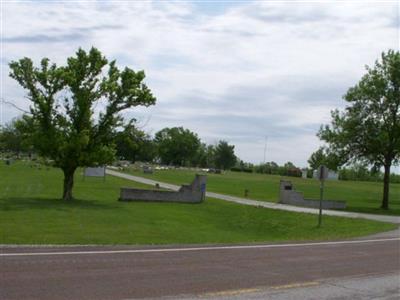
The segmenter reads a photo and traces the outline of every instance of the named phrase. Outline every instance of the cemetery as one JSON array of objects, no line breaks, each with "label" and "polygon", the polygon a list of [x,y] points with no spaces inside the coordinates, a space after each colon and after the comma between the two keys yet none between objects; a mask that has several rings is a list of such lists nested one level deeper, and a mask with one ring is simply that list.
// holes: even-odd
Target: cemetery
[{"label": "cemetery", "polygon": [[[78,170],[75,180],[75,199],[71,202],[60,201],[59,197],[62,172],[56,168],[30,168],[28,162],[18,161],[10,165],[0,164],[1,179],[0,216],[1,228],[0,243],[5,244],[161,244],[184,243],[228,243],[299,240],[313,240],[347,238],[393,229],[397,225],[380,222],[325,216],[323,226],[320,230],[316,230],[316,216],[312,215],[247,206],[209,198],[195,205],[188,203],[134,201],[129,203],[117,200],[120,196],[120,187],[127,187],[137,189],[150,189],[154,187],[107,175],[106,180],[100,178],[82,179],[83,169]],[[215,190],[215,178],[227,178],[216,174],[207,174],[207,190]],[[179,181],[184,183],[194,176],[182,171],[186,179]],[[163,170],[164,174],[171,176],[175,170]],[[236,184],[231,178],[230,188]],[[146,176],[158,176],[156,173]]]},{"label": "cemetery", "polygon": [[[153,174],[145,174],[141,169],[128,167],[119,170],[125,173],[175,185],[189,184],[191,179],[197,174],[202,174],[207,175],[207,191],[219,193],[237,197],[244,197],[250,199],[275,203],[281,201],[281,194],[280,192],[281,180],[290,181],[294,190],[302,193],[304,199],[311,199],[314,203],[320,196],[320,181],[315,178],[307,178],[287,177],[275,175],[225,171],[223,175],[210,173],[205,170],[189,168],[170,169],[154,170]],[[389,215],[400,215],[400,184],[391,184],[390,192],[391,200],[391,208],[389,211],[378,208],[382,184],[379,182],[345,181],[335,180],[329,173],[325,183],[324,200],[327,204],[323,208],[337,209],[354,212],[358,212]],[[301,206],[310,207],[315,207],[315,203],[309,204],[302,203]]]}]

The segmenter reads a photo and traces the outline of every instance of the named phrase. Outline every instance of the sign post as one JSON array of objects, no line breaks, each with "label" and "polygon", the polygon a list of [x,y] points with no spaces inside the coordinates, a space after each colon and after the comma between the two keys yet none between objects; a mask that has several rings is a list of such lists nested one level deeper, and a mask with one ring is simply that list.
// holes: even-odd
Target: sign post
[{"label": "sign post", "polygon": [[318,176],[320,181],[320,193],[319,210],[318,223],[318,227],[321,227],[322,219],[322,205],[324,190],[324,182],[328,175],[328,170],[324,165],[320,165],[318,173],[319,172]]}]

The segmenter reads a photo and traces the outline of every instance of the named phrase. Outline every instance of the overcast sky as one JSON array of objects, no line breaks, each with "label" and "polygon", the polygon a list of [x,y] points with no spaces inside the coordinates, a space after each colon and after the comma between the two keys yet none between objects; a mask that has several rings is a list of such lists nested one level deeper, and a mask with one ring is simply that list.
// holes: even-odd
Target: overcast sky
[{"label": "overcast sky", "polygon": [[[348,88],[355,84],[365,72],[365,65],[372,65],[382,51],[399,48],[399,1],[156,1],[3,1],[1,20],[2,32],[1,79],[2,97],[26,109],[29,105],[22,90],[9,76],[8,62],[27,56],[38,62],[43,56],[61,64],[80,47],[88,49],[92,46],[99,48],[109,59],[116,59],[119,66],[128,66],[136,70],[145,69],[146,82],[157,98],[156,106],[148,108],[134,108],[123,114],[127,119],[136,118],[146,131],[153,133],[165,127],[182,126],[196,132],[204,142],[213,144],[222,139],[234,144],[236,153],[243,160],[256,163],[264,161],[264,148],[267,135],[266,160],[281,163],[290,161],[300,166],[306,166],[308,157],[321,144],[316,135],[321,124],[330,122],[330,110],[346,106],[342,98]],[[2,105],[2,125],[20,113],[8,105]]]}]

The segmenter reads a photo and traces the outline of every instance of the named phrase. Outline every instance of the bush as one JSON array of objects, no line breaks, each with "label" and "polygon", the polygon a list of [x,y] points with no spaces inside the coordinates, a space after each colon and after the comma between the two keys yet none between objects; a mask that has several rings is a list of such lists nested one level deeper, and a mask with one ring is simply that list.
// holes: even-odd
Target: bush
[{"label": "bush", "polygon": [[230,170],[234,172],[238,172],[253,173],[253,169],[252,168],[248,168],[244,167],[243,168],[237,167],[232,167]]}]

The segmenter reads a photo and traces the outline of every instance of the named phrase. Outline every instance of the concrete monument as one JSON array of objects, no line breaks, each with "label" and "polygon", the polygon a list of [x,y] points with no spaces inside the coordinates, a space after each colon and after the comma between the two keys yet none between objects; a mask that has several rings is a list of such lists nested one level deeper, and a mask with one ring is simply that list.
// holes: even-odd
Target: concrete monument
[{"label": "concrete monument", "polygon": [[[280,188],[279,203],[293,205],[306,207],[319,208],[319,201],[311,199],[305,199],[303,193],[296,191],[290,181],[282,180],[280,182]],[[322,209],[342,209],[346,208],[346,201],[328,200],[322,200]]]},{"label": "concrete monument", "polygon": [[120,201],[135,201],[158,202],[170,202],[193,203],[200,203],[205,200],[206,188],[206,180],[207,176],[203,175],[196,175],[194,181],[189,185],[182,185],[179,191],[172,191],[150,190],[131,188],[127,188],[123,187],[120,191]]}]

